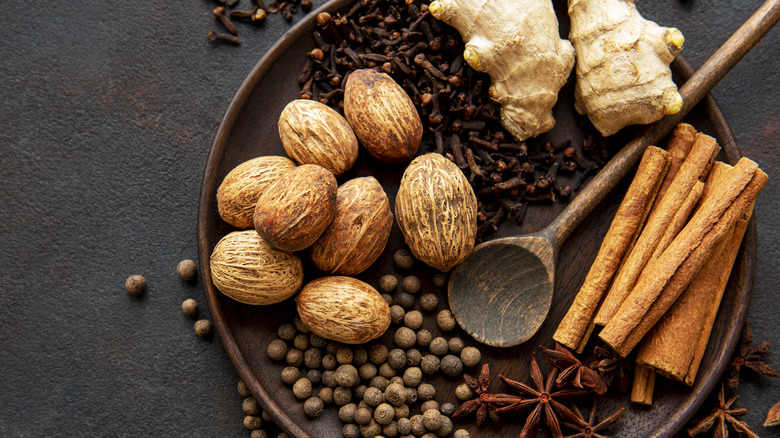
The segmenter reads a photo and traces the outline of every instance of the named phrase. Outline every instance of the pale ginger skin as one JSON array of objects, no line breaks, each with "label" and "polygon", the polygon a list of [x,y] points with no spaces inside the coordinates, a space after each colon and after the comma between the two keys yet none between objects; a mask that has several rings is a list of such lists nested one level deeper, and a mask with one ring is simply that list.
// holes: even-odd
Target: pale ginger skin
[{"label": "pale ginger skin", "polygon": [[575,48],[577,56],[575,98],[575,108],[579,113],[587,115],[595,127],[605,136],[611,135],[628,125],[653,123],[665,115],[678,113],[682,106],[682,99],[672,78],[669,64],[681,49],[684,41],[682,34],[676,29],[663,27],[642,17],[637,10],[632,0],[569,0],[568,11],[572,23],[569,37]]},{"label": "pale ginger skin", "polygon": [[501,105],[501,123],[518,140],[536,136],[551,129],[555,123],[552,112],[560,88],[565,84],[574,64],[574,50],[570,42],[559,37],[557,18],[550,0],[436,0],[430,4],[429,10],[434,17],[456,28],[466,44],[464,58],[472,68],[489,74],[491,78],[490,97]]}]

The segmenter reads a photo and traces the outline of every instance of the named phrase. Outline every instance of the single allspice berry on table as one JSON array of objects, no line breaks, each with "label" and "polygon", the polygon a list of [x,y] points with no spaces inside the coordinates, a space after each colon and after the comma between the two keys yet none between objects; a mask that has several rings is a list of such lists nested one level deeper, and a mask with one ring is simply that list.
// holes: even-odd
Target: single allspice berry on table
[{"label": "single allspice berry on table", "polygon": [[197,335],[204,338],[210,335],[212,330],[210,321],[203,319],[205,320],[199,320],[195,322],[194,326],[194,330]]},{"label": "single allspice berry on table", "polygon": [[131,295],[136,296],[140,296],[144,292],[146,284],[146,280],[144,276],[136,274],[127,278],[125,282],[125,288],[127,292]]},{"label": "single allspice berry on table", "polygon": [[243,424],[245,428],[249,430],[253,430],[257,429],[261,426],[262,422],[261,418],[254,416],[248,415],[244,417]]},{"label": "single allspice berry on table", "polygon": [[195,317],[198,313],[198,304],[196,300],[189,298],[182,302],[182,312],[186,315],[191,317]]},{"label": "single allspice berry on table", "polygon": [[197,269],[196,265],[194,261],[190,259],[186,259],[179,262],[177,266],[177,273],[180,278],[185,281],[192,281],[196,278]]}]

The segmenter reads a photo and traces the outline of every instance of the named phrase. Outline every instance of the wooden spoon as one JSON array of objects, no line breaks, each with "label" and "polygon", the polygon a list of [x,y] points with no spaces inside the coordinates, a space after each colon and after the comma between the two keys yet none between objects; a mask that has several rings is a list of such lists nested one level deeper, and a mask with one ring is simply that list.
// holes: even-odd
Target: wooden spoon
[{"label": "wooden spoon", "polygon": [[461,327],[480,342],[494,346],[508,347],[524,342],[534,335],[547,317],[553,296],[555,265],[560,247],[568,236],[595,207],[633,168],[648,146],[658,143],[709,91],[780,19],[780,0],[768,0],[704,64],[679,90],[685,104],[678,114],[666,117],[644,129],[622,149],[550,225],[538,232],[524,236],[501,238],[478,245],[470,256],[453,271],[448,286],[450,308]]}]

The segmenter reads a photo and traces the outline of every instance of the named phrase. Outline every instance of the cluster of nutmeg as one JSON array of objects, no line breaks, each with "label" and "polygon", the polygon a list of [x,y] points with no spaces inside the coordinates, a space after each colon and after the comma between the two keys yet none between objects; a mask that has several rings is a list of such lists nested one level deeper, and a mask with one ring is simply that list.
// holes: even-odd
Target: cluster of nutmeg
[{"label": "cluster of nutmeg", "polygon": [[[351,168],[358,155],[358,140],[371,155],[384,162],[406,162],[416,154],[422,132],[419,115],[407,93],[388,76],[370,69],[353,71],[346,82],[344,100],[345,118],[324,104],[308,100],[294,100],[284,109],[279,120],[279,131],[285,151],[292,159],[276,156],[264,156],[244,162],[228,173],[217,192],[219,214],[226,222],[236,227],[251,230],[231,232],[214,247],[211,258],[212,281],[221,292],[241,302],[257,305],[278,303],[295,295],[299,316],[308,327],[324,338],[350,344],[363,343],[378,337],[386,331],[391,319],[389,306],[372,286],[352,277],[368,268],[380,256],[389,238],[393,217],[386,193],[377,180],[371,176],[352,179],[338,186],[336,178]],[[446,272],[466,258],[473,248],[476,234],[477,201],[471,187],[459,168],[439,154],[426,154],[413,160],[404,172],[396,200],[395,215],[406,242],[416,257],[431,266]],[[303,267],[297,251],[307,250],[313,264],[319,269],[334,275],[315,279],[303,287]]]}]

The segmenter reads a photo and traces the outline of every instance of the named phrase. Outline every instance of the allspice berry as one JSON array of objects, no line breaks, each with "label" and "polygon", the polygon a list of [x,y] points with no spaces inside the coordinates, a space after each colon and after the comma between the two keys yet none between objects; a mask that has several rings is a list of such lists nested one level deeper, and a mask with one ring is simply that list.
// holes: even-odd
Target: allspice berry
[{"label": "allspice berry", "polygon": [[365,392],[363,399],[370,406],[375,407],[382,403],[384,399],[383,391],[378,388],[372,387],[368,387]]},{"label": "allspice berry", "polygon": [[311,396],[312,392],[312,385],[310,381],[306,378],[300,378],[294,383],[293,388],[293,393],[297,398],[302,400],[307,398]]},{"label": "allspice berry", "polygon": [[424,311],[428,311],[430,312],[435,310],[439,302],[438,298],[435,294],[431,293],[424,293],[420,298],[420,306]]},{"label": "allspice berry", "polygon": [[421,284],[420,280],[417,276],[412,275],[404,277],[402,284],[404,291],[405,291],[411,294],[415,294],[421,290]]},{"label": "allspice berry", "polygon": [[424,373],[430,375],[434,374],[438,371],[440,363],[440,359],[438,357],[431,354],[428,354],[423,357],[421,362],[420,367]]},{"label": "allspice berry", "polygon": [[352,393],[350,388],[343,386],[339,386],[334,389],[333,398],[334,396],[334,403],[338,406],[342,406],[347,404],[351,402],[352,398]]},{"label": "allspice berry", "polygon": [[445,355],[448,351],[448,342],[442,337],[435,337],[431,342],[429,346],[430,352],[435,355],[440,357]]},{"label": "allspice berry", "polygon": [[197,267],[194,261],[190,259],[185,259],[178,263],[177,268],[177,273],[180,278],[185,281],[193,281],[196,276]]},{"label": "allspice berry", "polygon": [[452,403],[444,403],[440,408],[440,412],[444,415],[448,417],[449,417],[455,412],[456,408],[456,406]]},{"label": "allspice berry", "polygon": [[428,383],[421,383],[417,389],[418,397],[419,400],[426,401],[433,400],[436,394],[436,390],[434,386]]},{"label": "allspice berry", "polygon": [[456,321],[454,316],[450,310],[445,309],[441,311],[437,314],[437,323],[440,328],[445,331],[449,331],[455,328],[456,324]]},{"label": "allspice berry", "polygon": [[409,269],[413,266],[414,258],[409,250],[404,249],[400,249],[393,254],[393,259],[395,266],[401,269]]},{"label": "allspice berry", "polygon": [[395,333],[394,337],[394,341],[396,345],[400,348],[410,348],[415,345],[416,341],[416,333],[411,329],[407,327],[400,327]]},{"label": "allspice berry", "polygon": [[451,353],[456,354],[456,355],[461,353],[465,346],[465,345],[462,340],[458,337],[453,337],[448,340],[448,348]]},{"label": "allspice berry", "polygon": [[286,366],[281,372],[281,380],[288,385],[292,385],[296,383],[301,377],[301,372],[299,368],[291,366]]},{"label": "allspice berry", "polygon": [[434,275],[433,280],[434,285],[438,287],[445,287],[447,284],[447,275],[443,273],[439,272]]},{"label": "allspice berry", "polygon": [[182,302],[182,312],[186,315],[191,317],[195,317],[198,312],[198,304],[196,300],[189,298]]},{"label": "allspice berry", "polygon": [[146,280],[144,276],[135,274],[137,275],[132,275],[126,279],[125,286],[126,291],[131,295],[136,296],[140,296],[144,292],[146,284]]},{"label": "allspice berry", "polygon": [[239,380],[237,384],[237,390],[239,394],[243,397],[249,397],[252,395],[251,392],[247,386],[243,381]]},{"label": "allspice berry", "polygon": [[336,369],[335,376],[336,381],[338,385],[348,387],[354,386],[358,383],[360,378],[358,374],[358,370],[354,366],[350,364],[342,364]]},{"label": "allspice berry", "polygon": [[256,429],[251,431],[250,438],[268,438],[268,433],[264,430],[260,429]]},{"label": "allspice berry", "polygon": [[324,407],[324,402],[318,397],[310,397],[305,401],[304,406],[304,412],[308,417],[314,418],[318,417],[323,413]]},{"label": "allspice berry", "polygon": [[387,403],[381,403],[375,408],[374,413],[374,419],[378,424],[383,425],[387,425],[392,421],[394,417],[395,411],[391,405]]},{"label": "allspice berry", "polygon": [[334,392],[332,388],[328,387],[322,387],[318,393],[318,397],[322,400],[325,405],[328,405],[334,402]]},{"label": "allspice berry", "polygon": [[256,416],[260,415],[261,411],[260,407],[257,401],[254,397],[248,397],[243,400],[242,407],[243,411],[248,415]]},{"label": "allspice berry", "polygon": [[370,362],[376,365],[380,365],[386,361],[387,355],[389,350],[386,346],[379,344],[370,347],[369,354],[368,358]]},{"label": "allspice berry", "polygon": [[393,349],[388,353],[387,364],[392,368],[396,370],[403,368],[406,364],[406,355],[403,349]]},{"label": "allspice berry", "polygon": [[450,354],[448,354],[441,359],[440,367],[443,373],[451,377],[455,376],[460,375],[463,370],[463,364],[460,358]]},{"label": "allspice berry", "polygon": [[349,423],[344,425],[342,430],[342,434],[344,438],[360,438],[360,430],[357,424]]},{"label": "allspice berry", "polygon": [[355,413],[357,409],[357,405],[354,403],[349,403],[342,406],[339,410],[339,417],[342,422],[346,423],[350,423],[354,422],[355,417]]},{"label": "allspice berry", "polygon": [[367,408],[358,408],[354,414],[354,420],[357,424],[362,425],[366,425],[372,420],[373,416],[371,411]]},{"label": "allspice berry", "polygon": [[471,436],[469,432],[464,429],[460,429],[456,430],[453,436],[453,438],[471,438]]},{"label": "allspice berry", "polygon": [[382,292],[389,293],[395,291],[398,285],[398,278],[392,274],[388,274],[381,277],[379,281],[379,287]]},{"label": "allspice berry", "polygon": [[460,354],[460,357],[465,367],[471,367],[475,366],[480,363],[481,359],[481,354],[480,350],[474,347],[468,346],[463,349]]},{"label": "allspice berry", "polygon": [[285,341],[293,341],[297,333],[295,326],[291,323],[284,323],[279,325],[277,329],[277,336],[281,339]]},{"label": "allspice berry", "polygon": [[249,415],[244,417],[243,424],[245,428],[249,430],[253,430],[257,429],[261,426],[262,422],[262,420],[258,417]]},{"label": "allspice berry", "polygon": [[420,408],[423,413],[429,410],[434,410],[438,411],[439,409],[439,405],[437,401],[435,400],[426,400],[421,404]]},{"label": "allspice berry", "polygon": [[433,431],[437,430],[441,427],[442,423],[442,417],[440,412],[436,409],[427,409],[423,414],[423,422],[426,428],[427,429]]},{"label": "allspice berry", "polygon": [[271,359],[279,361],[285,358],[288,350],[287,344],[283,340],[279,339],[275,339],[270,342],[267,348],[267,353]]},{"label": "allspice berry", "polygon": [[399,324],[403,321],[405,316],[405,312],[404,308],[397,304],[390,307],[391,322],[395,324]]},{"label": "allspice berry", "polygon": [[408,387],[416,387],[421,384],[422,378],[422,370],[417,367],[409,367],[404,371],[403,378],[404,384]]},{"label": "allspice berry", "polygon": [[210,321],[206,320],[197,320],[194,325],[194,330],[196,334],[201,337],[208,337],[211,333],[211,325]]},{"label": "allspice berry", "polygon": [[414,330],[418,329],[422,326],[423,320],[423,316],[419,311],[415,310],[411,310],[405,314],[404,319],[404,324],[408,327]]},{"label": "allspice berry", "polygon": [[399,406],[403,405],[406,401],[407,395],[405,387],[403,385],[396,383],[391,383],[385,390],[383,395],[386,402],[391,404],[395,406]]},{"label": "allspice berry", "polygon": [[458,400],[463,401],[469,400],[473,398],[474,394],[473,390],[465,383],[460,383],[455,389],[455,395]]},{"label": "allspice berry", "polygon": [[426,329],[421,329],[416,333],[417,341],[418,345],[425,348],[429,347],[433,339],[432,334]]}]

